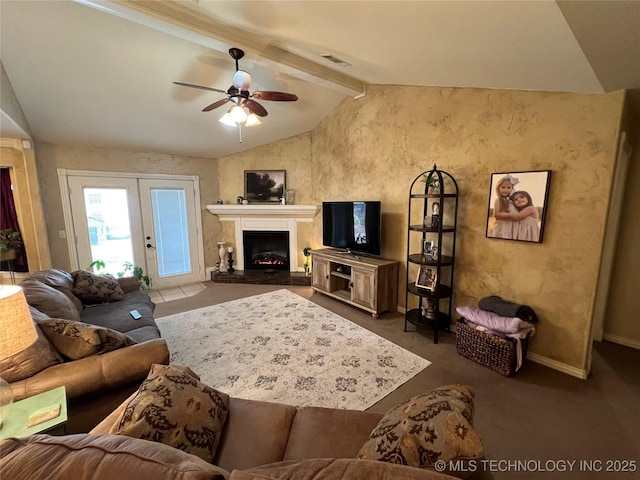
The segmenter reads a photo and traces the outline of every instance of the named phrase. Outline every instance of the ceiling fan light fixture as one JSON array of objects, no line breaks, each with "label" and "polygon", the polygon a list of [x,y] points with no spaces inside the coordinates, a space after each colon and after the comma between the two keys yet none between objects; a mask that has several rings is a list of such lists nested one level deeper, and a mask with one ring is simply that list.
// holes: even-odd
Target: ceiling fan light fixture
[{"label": "ceiling fan light fixture", "polygon": [[259,118],[255,113],[250,113],[246,107],[235,105],[229,109],[229,111],[218,120],[225,125],[232,127],[244,126],[249,127],[262,124]]},{"label": "ceiling fan light fixture", "polygon": [[[266,117],[269,112],[256,100],[262,100],[280,102],[292,102],[298,100],[298,95],[276,91],[262,91],[250,92],[251,82],[251,76],[248,72],[239,69],[238,62],[245,55],[242,50],[234,47],[229,49],[229,54],[235,61],[236,70],[232,80],[232,84],[226,91],[211,87],[181,82],[172,82],[176,85],[225,94],[226,98],[218,100],[206,106],[202,111],[209,112],[230,102],[232,106],[218,121],[229,127],[237,127],[241,143],[242,139],[241,131],[243,126],[254,126],[262,124],[259,117]],[[191,0],[195,3],[199,0]]]},{"label": "ceiling fan light fixture", "polygon": [[247,116],[247,120],[245,124],[246,127],[256,126],[261,124],[261,122],[259,118],[256,114],[252,113],[251,113]]},{"label": "ceiling fan light fixture", "polygon": [[248,72],[241,70],[237,70],[234,75],[232,82],[235,88],[240,91],[249,91],[251,84],[251,77]]},{"label": "ceiling fan light fixture", "polygon": [[237,125],[236,123],[231,116],[230,113],[226,112],[219,120],[219,122],[230,127],[236,127]]},{"label": "ceiling fan light fixture", "polygon": [[228,112],[236,124],[244,125],[247,120],[248,115],[244,108],[238,105],[234,105]]}]

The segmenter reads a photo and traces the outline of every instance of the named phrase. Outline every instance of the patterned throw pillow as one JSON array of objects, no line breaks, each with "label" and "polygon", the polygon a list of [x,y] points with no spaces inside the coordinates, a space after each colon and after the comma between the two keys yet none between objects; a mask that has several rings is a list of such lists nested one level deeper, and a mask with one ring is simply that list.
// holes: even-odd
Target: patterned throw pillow
[{"label": "patterned throw pillow", "polygon": [[438,388],[413,398],[395,407],[386,413],[372,432],[368,440],[361,449],[356,458],[383,461],[417,467],[433,468],[436,461],[466,460],[481,458],[484,451],[483,443],[472,427],[474,392],[470,386],[452,385]]},{"label": "patterned throw pillow", "polygon": [[79,270],[72,273],[75,282],[73,292],[84,304],[103,303],[125,299],[125,294],[118,282],[115,278],[107,274],[101,275],[97,275],[84,270]]},{"label": "patterned throw pillow", "polygon": [[136,344],[135,340],[125,334],[106,328],[79,322],[61,319],[45,319],[37,323],[47,338],[60,354],[74,360],[97,354],[101,354],[124,347]]},{"label": "patterned throw pillow", "polygon": [[37,334],[37,338],[35,342],[24,350],[4,359],[0,360],[0,373],[3,379],[10,383],[30,377],[50,366],[61,363],[63,360],[44,335],[38,325],[35,325]]},{"label": "patterned throw pillow", "polygon": [[218,446],[223,426],[228,415],[229,396],[202,383],[180,367],[154,364],[147,378],[140,387],[137,393],[128,403],[122,415],[109,432],[153,441],[169,445],[197,456],[208,462],[212,462]]}]

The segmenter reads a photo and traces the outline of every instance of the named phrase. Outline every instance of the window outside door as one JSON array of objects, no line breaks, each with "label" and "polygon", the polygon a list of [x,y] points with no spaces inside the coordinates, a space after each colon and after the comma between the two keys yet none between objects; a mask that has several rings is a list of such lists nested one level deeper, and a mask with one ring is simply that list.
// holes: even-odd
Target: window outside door
[{"label": "window outside door", "polygon": [[192,254],[198,250],[197,240],[200,229],[195,220],[195,215],[188,213],[196,211],[195,195],[193,182],[173,180],[153,180],[141,179],[139,182],[145,241],[146,262],[150,276],[157,282],[158,287],[197,282],[201,278],[199,265],[203,264]]}]

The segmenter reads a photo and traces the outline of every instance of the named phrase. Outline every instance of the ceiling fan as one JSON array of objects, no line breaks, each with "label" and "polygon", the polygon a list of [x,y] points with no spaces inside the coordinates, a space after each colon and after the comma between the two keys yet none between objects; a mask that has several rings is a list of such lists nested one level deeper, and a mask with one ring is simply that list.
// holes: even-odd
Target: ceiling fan
[{"label": "ceiling fan", "polygon": [[235,61],[236,71],[233,77],[232,84],[227,91],[209,87],[180,82],[172,82],[177,85],[222,93],[227,95],[227,98],[220,99],[203,108],[202,112],[207,112],[217,108],[229,102],[232,102],[241,107],[245,107],[247,111],[260,117],[265,117],[269,114],[266,109],[254,99],[270,101],[281,101],[289,102],[298,100],[297,95],[293,94],[274,91],[258,91],[251,93],[249,89],[251,85],[251,77],[249,73],[239,69],[238,61],[244,56],[244,51],[238,48],[229,48],[229,54]]}]

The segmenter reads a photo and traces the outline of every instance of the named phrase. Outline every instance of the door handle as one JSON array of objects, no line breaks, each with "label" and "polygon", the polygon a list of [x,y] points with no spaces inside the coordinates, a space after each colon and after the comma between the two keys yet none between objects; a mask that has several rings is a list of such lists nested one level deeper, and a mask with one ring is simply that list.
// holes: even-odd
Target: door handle
[{"label": "door handle", "polygon": [[147,243],[146,246],[149,249],[155,249],[155,248],[151,243]]}]

